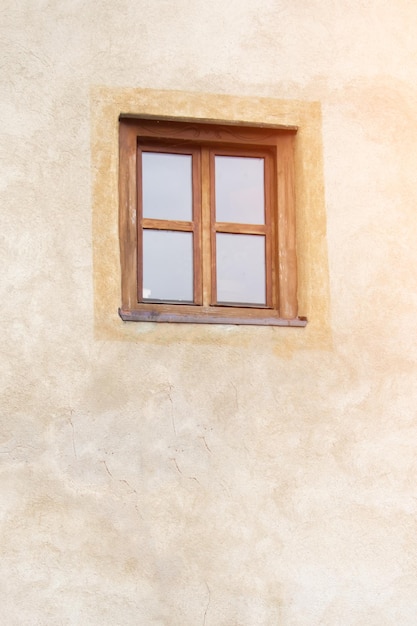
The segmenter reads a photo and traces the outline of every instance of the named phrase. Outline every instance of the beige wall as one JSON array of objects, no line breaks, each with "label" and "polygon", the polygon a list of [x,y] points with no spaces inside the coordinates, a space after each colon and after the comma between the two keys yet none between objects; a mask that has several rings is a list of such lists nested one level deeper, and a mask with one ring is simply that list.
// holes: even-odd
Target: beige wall
[{"label": "beige wall", "polygon": [[[417,622],[417,395],[416,380],[417,250],[417,5],[410,1],[197,0],[131,0],[87,2],[76,0],[6,0],[1,7],[0,139],[2,336],[0,438],[0,623],[9,626],[414,626]],[[117,246],[117,114],[123,106],[176,114],[207,115],[250,120],[266,115],[299,119],[300,139],[297,159],[301,313],[310,319],[307,329],[127,324],[117,318],[119,272]]]}]

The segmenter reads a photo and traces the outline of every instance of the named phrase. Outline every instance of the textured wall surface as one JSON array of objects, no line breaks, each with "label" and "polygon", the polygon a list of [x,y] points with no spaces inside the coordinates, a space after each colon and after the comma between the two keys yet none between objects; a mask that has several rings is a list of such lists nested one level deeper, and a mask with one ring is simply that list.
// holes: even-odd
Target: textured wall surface
[{"label": "textured wall surface", "polygon": [[[2,0],[0,11],[1,350],[0,473],[0,623],[8,626],[413,626],[417,623],[417,335],[415,330],[417,311],[417,5],[410,0],[290,0],[98,0]],[[117,318],[119,269],[117,255],[117,111],[124,104],[143,106],[175,112],[223,109],[231,119],[256,116],[261,108],[308,112],[300,129],[306,149],[299,157],[300,283],[301,312],[311,320],[306,329],[124,324]]]}]

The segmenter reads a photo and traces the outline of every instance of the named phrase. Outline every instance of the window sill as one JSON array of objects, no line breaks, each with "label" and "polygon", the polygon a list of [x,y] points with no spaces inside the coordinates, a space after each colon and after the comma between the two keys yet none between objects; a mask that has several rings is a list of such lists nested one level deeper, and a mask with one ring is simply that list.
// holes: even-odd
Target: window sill
[{"label": "window sill", "polygon": [[269,326],[300,327],[305,327],[308,320],[304,317],[298,317],[291,319],[284,319],[270,313],[270,311],[260,310],[252,310],[251,314],[239,314],[237,309],[233,315],[229,310],[220,310],[216,308],[215,312],[209,308],[196,312],[189,311],[181,313],[161,309],[160,311],[140,310],[127,311],[119,308],[119,315],[123,321],[150,322],[181,323],[208,324],[246,325]]}]

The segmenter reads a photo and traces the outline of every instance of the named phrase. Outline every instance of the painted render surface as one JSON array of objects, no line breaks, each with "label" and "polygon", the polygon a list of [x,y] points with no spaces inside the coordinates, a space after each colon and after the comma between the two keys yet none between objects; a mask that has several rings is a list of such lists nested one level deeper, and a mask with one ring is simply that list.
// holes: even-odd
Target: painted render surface
[{"label": "painted render surface", "polygon": [[[411,1],[283,0],[147,0],[93,3],[76,0],[4,0],[0,9],[0,141],[2,338],[0,436],[0,624],[11,626],[414,626],[417,622],[417,344],[415,328],[417,313],[417,5]],[[141,112],[259,122],[266,119],[299,126],[296,162],[300,313],[310,319],[306,329],[123,323],[116,313],[120,303],[117,216],[117,115],[122,112]]]}]

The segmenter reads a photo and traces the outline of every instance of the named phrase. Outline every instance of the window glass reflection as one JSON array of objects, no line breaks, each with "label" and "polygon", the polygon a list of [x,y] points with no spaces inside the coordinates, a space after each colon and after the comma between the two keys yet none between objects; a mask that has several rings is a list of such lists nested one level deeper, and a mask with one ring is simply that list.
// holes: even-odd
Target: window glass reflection
[{"label": "window glass reflection", "polygon": [[193,235],[189,232],[168,231],[160,230],[143,230],[143,299],[155,300],[193,302]]},{"label": "window glass reflection", "polygon": [[215,187],[216,221],[253,224],[264,224],[265,220],[264,193],[264,158],[221,156],[215,156]]},{"label": "window glass reflection", "polygon": [[217,301],[225,303],[240,303],[266,305],[265,236],[217,233],[216,238],[217,270]]},{"label": "window glass reflection", "polygon": [[142,152],[142,184],[143,216],[147,218],[192,221],[192,155],[150,152]]}]

